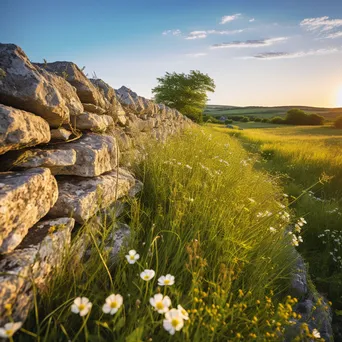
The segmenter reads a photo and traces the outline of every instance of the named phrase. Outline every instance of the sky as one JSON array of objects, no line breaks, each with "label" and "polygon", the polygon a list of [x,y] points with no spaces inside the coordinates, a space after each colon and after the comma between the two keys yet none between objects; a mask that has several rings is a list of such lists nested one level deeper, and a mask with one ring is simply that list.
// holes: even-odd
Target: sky
[{"label": "sky", "polygon": [[239,106],[260,105],[270,106],[279,105],[306,105],[328,107],[342,107],[342,0],[288,0],[284,1],[266,0],[125,0],[0,0],[1,19],[0,24],[0,42],[18,44],[33,62],[42,62],[44,58],[49,62],[64,60],[74,62],[91,77],[95,74],[115,88],[125,85],[142,96],[152,97],[151,89],[157,85],[156,77],[161,77],[167,72],[187,72],[197,69],[213,78],[216,85],[215,93],[209,93],[209,104],[222,104]]}]

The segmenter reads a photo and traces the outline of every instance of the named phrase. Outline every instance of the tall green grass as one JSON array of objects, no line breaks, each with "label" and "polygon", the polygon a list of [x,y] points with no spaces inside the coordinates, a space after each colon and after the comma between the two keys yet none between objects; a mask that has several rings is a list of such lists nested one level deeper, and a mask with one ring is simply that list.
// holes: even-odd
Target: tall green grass
[{"label": "tall green grass", "polygon": [[[138,198],[131,200],[130,209],[121,219],[131,226],[131,236],[121,251],[116,264],[109,268],[107,239],[113,228],[112,224],[92,227],[89,223],[80,230],[93,243],[87,258],[78,259],[74,256],[83,244],[79,234],[75,241],[81,241],[67,259],[63,269],[56,274],[48,289],[37,301],[37,319],[33,315],[23,328],[40,337],[40,341],[179,341],[281,341],[285,326],[297,315],[291,311],[296,300],[287,296],[295,259],[290,237],[286,232],[290,224],[282,215],[286,201],[274,178],[263,172],[254,170],[254,162],[235,139],[209,129],[195,128],[185,134],[171,139],[166,145],[152,144],[147,147],[144,161],[134,167],[136,174],[144,183],[143,191]],[[170,296],[173,308],[180,304],[188,311],[190,319],[184,323],[184,328],[173,336],[163,329],[163,316],[154,311],[148,299],[158,292]],[[123,295],[124,304],[114,316],[102,313],[101,309],[107,296],[113,293]],[[77,296],[86,296],[93,304],[91,312],[83,318],[70,312],[70,306]],[[167,287],[159,287],[156,279],[165,274],[175,275],[175,285]],[[140,258],[134,265],[128,264],[125,255],[132,248],[140,254]],[[138,276],[145,269],[153,269],[157,275],[147,283]],[[30,336],[22,332],[17,336],[20,341],[30,341]]]},{"label": "tall green grass", "polygon": [[[259,169],[267,170],[280,178],[285,192],[296,198],[301,195],[300,200],[296,201],[292,206],[297,215],[306,217],[309,223],[308,228],[303,231],[304,243],[300,246],[300,251],[308,262],[311,275],[318,289],[332,301],[335,309],[340,311],[342,307],[342,202],[342,131],[329,127],[287,127],[271,129],[253,129],[236,132],[218,127],[214,129],[238,137],[247,151],[253,155],[257,153],[261,156],[260,161],[257,165]],[[316,183],[327,175],[331,179],[327,182],[319,183],[309,191],[302,194],[305,189]]]}]

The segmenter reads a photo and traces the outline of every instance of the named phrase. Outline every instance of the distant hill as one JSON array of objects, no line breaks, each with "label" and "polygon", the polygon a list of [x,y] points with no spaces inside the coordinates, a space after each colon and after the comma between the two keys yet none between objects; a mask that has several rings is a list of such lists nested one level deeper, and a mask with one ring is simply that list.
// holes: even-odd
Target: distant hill
[{"label": "distant hill", "polygon": [[308,113],[315,113],[324,117],[329,120],[332,120],[339,116],[342,116],[342,108],[327,108],[321,107],[299,106],[276,106],[272,107],[254,106],[240,107],[236,106],[224,105],[207,105],[204,114],[207,114],[215,116],[232,116],[236,115],[253,116],[258,116],[268,118],[275,116],[285,116],[287,111],[293,108],[298,108]]}]

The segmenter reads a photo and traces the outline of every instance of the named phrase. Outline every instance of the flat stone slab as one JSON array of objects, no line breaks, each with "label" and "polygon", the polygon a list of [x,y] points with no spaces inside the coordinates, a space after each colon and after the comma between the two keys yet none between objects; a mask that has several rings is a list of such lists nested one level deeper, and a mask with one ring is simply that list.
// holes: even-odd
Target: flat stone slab
[{"label": "flat stone slab", "polygon": [[4,156],[0,160],[0,161],[7,170],[16,168],[29,168],[44,167],[49,168],[54,175],[59,173],[58,172],[65,167],[74,165],[76,162],[76,151],[71,149],[69,150],[59,150],[57,149],[53,150],[31,149],[32,150],[21,151],[9,153]]},{"label": "flat stone slab", "polygon": [[100,107],[93,104],[87,103],[83,103],[84,110],[87,112],[89,112],[97,114],[102,115],[106,113],[106,110]]},{"label": "flat stone slab", "polygon": [[14,252],[0,257],[0,269],[2,273],[0,276],[0,327],[7,323],[9,319],[6,315],[5,305],[10,304],[13,310],[12,314],[14,321],[24,321],[33,306],[33,285],[30,279],[34,279],[35,286],[40,290],[44,290],[47,283],[54,271],[61,264],[65,250],[70,245],[71,237],[71,230],[73,229],[75,221],[70,218],[61,218],[53,220],[45,220],[37,223],[30,231],[22,242]]},{"label": "flat stone slab", "polygon": [[40,117],[28,112],[0,104],[0,155],[10,150],[14,150],[26,147],[34,146],[41,143],[46,143],[50,141],[50,131],[48,123]]},{"label": "flat stone slab", "polygon": [[118,199],[129,193],[129,191],[135,183],[134,177],[128,172],[122,169],[115,170],[94,178],[70,177],[59,177],[58,181],[59,189],[59,196],[57,201],[53,208],[49,211],[49,216],[54,217],[60,217],[64,216],[73,217],[78,223],[84,223],[93,216],[100,210],[109,206]]},{"label": "flat stone slab", "polygon": [[80,115],[75,117],[76,127],[77,129],[84,130],[89,130],[95,132],[105,132],[109,127],[114,126],[114,122],[112,117],[107,115],[100,115],[92,113],[84,112],[84,113]]},{"label": "flat stone slab", "polygon": [[50,169],[39,168],[17,172],[10,172],[0,173],[0,253],[6,253],[10,252],[19,245],[26,235],[30,228],[44,216],[45,216],[58,199],[58,191],[56,179],[52,175]]},{"label": "flat stone slab", "polygon": [[100,135],[93,133],[87,133],[77,140],[69,143],[62,144],[58,144],[58,149],[69,151],[74,150],[76,153],[76,161],[74,165],[66,166],[59,169],[57,173],[59,175],[73,175],[85,177],[95,177],[112,170],[116,168],[118,164],[118,149],[116,141],[114,137],[105,135]]},{"label": "flat stone slab", "polygon": [[51,135],[51,140],[67,141],[70,137],[72,133],[66,129],[62,128],[56,128],[58,129],[53,129],[50,131]]},{"label": "flat stone slab", "polygon": [[13,44],[0,44],[0,67],[6,75],[0,79],[0,103],[30,112],[40,116],[46,120],[51,127],[57,127],[64,123],[69,122],[69,109],[67,104],[69,95],[77,100],[77,96],[73,88],[62,78],[56,75],[52,74],[43,73],[31,63],[21,48]]}]

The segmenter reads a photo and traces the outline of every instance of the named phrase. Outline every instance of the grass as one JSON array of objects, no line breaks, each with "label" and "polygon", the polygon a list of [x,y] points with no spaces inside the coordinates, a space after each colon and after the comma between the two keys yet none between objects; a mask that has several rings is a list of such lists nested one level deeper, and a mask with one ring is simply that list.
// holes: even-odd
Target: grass
[{"label": "grass", "polygon": [[264,107],[236,107],[213,105],[208,105],[205,110],[205,114],[209,114],[215,116],[223,116],[221,115],[230,116],[238,115],[241,116],[259,116],[263,118],[271,118],[275,116],[279,116],[284,117],[287,111],[293,108],[299,108],[303,110],[307,113],[315,113],[324,117],[328,120],[333,120],[338,116],[342,115],[342,108],[321,108],[317,107],[295,106],[286,106]]},{"label": "grass", "polygon": [[220,128],[214,129],[239,137],[245,148],[253,154],[257,153],[261,155],[260,162],[258,168],[264,169],[280,177],[285,190],[288,194],[297,197],[303,194],[303,190],[315,183],[320,179],[332,177],[328,182],[324,184],[319,183],[297,201],[293,207],[298,215],[307,217],[309,224],[303,234],[304,242],[299,249],[309,263],[310,271],[313,279],[319,290],[326,295],[333,301],[336,310],[342,310],[342,250],[341,246],[342,238],[342,153],[342,131],[331,127],[293,126],[283,126],[271,129],[266,127],[253,129],[246,129],[242,131]]},{"label": "grass", "polygon": [[[276,183],[277,179],[262,171],[255,171],[254,162],[236,139],[208,128],[193,130],[180,137],[175,137],[166,145],[154,144],[148,148],[145,160],[136,167],[136,174],[144,183],[144,188],[139,198],[133,199],[130,204],[130,208],[122,219],[130,224],[132,232],[115,265],[110,267],[108,252],[108,236],[113,232],[113,225],[108,223],[98,226],[84,225],[75,238],[75,248],[69,252],[63,268],[55,275],[46,292],[37,299],[36,315],[31,315],[23,328],[32,335],[21,331],[16,338],[20,341],[38,340],[43,341],[155,341],[279,341],[291,319],[297,316],[291,311],[296,300],[287,296],[295,259],[291,238],[287,231],[295,218],[287,219],[283,214],[288,200]],[[173,307],[181,305],[188,311],[190,319],[186,321],[183,328],[173,336],[163,329],[163,316],[154,311],[148,299],[159,292],[170,297]],[[83,318],[70,312],[70,306],[77,296],[87,296],[93,304],[91,312]],[[104,314],[101,309],[107,296],[113,293],[122,295],[124,304],[114,316]],[[175,275],[175,286],[159,287],[156,279],[165,274]],[[74,257],[84,245],[81,233],[92,242],[91,250],[81,259]],[[125,255],[132,248],[140,254],[140,258],[134,265],[128,264]],[[157,275],[147,283],[138,276],[145,269],[153,269]],[[305,337],[297,337],[303,341],[312,335],[304,329]]]}]

